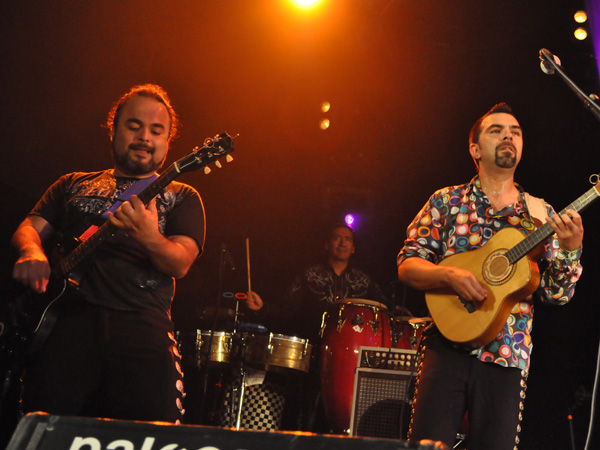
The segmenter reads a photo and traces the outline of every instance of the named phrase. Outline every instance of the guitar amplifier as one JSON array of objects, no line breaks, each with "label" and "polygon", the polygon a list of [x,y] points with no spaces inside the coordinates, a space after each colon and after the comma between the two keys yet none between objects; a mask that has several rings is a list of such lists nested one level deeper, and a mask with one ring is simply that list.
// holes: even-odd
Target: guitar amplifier
[{"label": "guitar amplifier", "polygon": [[414,382],[418,360],[417,351],[400,349],[371,347],[360,347],[355,375],[351,415],[350,434],[354,436],[361,436],[400,439],[406,439],[410,418]]}]

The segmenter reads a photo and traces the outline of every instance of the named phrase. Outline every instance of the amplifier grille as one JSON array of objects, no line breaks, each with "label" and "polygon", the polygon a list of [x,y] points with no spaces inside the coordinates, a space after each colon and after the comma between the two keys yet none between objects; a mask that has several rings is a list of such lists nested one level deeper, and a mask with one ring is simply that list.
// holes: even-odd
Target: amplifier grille
[{"label": "amplifier grille", "polygon": [[410,350],[368,347],[360,347],[359,353],[358,364],[355,374],[350,431],[351,435],[397,439],[405,439],[407,434],[411,411],[412,389],[417,361],[416,351]]}]

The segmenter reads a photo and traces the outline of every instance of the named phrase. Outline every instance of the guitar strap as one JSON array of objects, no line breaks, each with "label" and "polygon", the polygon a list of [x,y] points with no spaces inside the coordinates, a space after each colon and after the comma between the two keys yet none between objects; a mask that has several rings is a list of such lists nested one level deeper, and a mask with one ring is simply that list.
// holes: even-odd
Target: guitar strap
[{"label": "guitar strap", "polygon": [[[141,179],[134,183],[119,195],[113,205],[106,211],[102,215],[103,218],[108,219],[108,212],[115,213],[117,210],[124,202],[129,200],[132,195],[137,195],[140,193],[155,180],[159,177],[156,173],[150,177]],[[99,227],[96,225],[91,225],[77,240],[83,241],[87,240]]]},{"label": "guitar strap", "polygon": [[532,196],[528,193],[524,193],[525,202],[530,215],[535,224],[539,227],[541,224],[545,223],[545,219],[548,215],[545,204],[545,202],[543,199]]},{"label": "guitar strap", "polygon": [[155,180],[159,175],[155,174],[150,177],[144,178],[139,180],[133,184],[127,189],[120,194],[117,198],[114,204],[106,211],[102,215],[103,218],[108,218],[108,212],[114,213],[124,202],[129,200],[132,195],[137,195],[140,193]]}]

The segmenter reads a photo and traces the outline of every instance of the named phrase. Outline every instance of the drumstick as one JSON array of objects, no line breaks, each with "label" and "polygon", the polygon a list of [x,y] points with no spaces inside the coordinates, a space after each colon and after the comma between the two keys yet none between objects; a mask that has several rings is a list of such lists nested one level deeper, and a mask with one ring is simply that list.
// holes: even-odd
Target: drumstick
[{"label": "drumstick", "polygon": [[246,238],[246,249],[247,267],[248,287],[248,295],[250,298],[251,294],[251,281],[250,260],[250,255],[249,238]]}]

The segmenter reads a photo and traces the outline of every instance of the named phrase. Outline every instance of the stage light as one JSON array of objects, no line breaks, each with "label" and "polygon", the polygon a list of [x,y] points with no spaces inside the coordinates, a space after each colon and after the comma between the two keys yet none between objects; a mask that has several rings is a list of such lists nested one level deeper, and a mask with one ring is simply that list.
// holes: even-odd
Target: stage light
[{"label": "stage light", "polygon": [[581,10],[579,10],[574,14],[574,18],[575,22],[580,23],[585,23],[587,20],[587,15],[585,11]]},{"label": "stage light", "polygon": [[323,119],[322,121],[321,119],[320,126],[321,130],[325,130],[329,128],[330,126],[330,120],[328,119]]},{"label": "stage light", "polygon": [[356,218],[351,214],[346,214],[344,220],[347,226],[351,227],[352,228],[356,221]]},{"label": "stage light", "polygon": [[321,103],[321,111],[325,113],[329,111],[331,107],[331,104],[329,102],[325,101]]},{"label": "stage light", "polygon": [[316,7],[320,2],[321,4],[321,0],[291,0],[291,3],[295,4],[298,7],[304,9],[310,9]]},{"label": "stage light", "polygon": [[585,40],[587,37],[587,32],[583,27],[579,27],[574,31],[574,35],[576,39],[581,40]]}]

